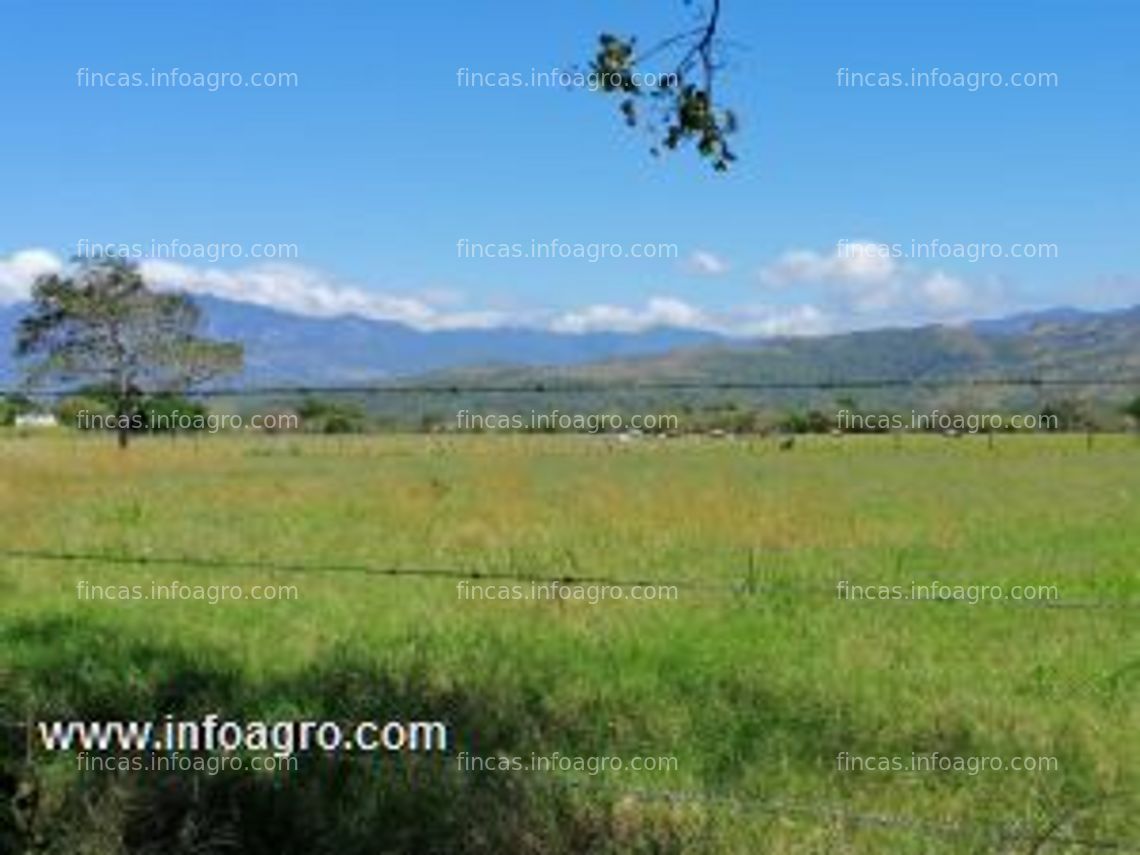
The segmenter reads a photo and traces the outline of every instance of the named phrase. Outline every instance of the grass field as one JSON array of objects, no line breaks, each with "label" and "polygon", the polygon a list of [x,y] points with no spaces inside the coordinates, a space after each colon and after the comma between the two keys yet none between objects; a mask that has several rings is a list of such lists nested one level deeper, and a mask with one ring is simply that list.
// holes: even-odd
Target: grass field
[{"label": "grass field", "polygon": [[[396,437],[146,440],[121,454],[106,440],[8,435],[0,444],[0,705],[5,719],[156,719],[160,716],[347,720],[428,717],[448,722],[454,742],[445,755],[302,756],[297,772],[219,774],[78,772],[74,756],[6,749],[1,850],[69,853],[662,852],[1075,852],[1140,850],[1140,447],[1131,437],[1000,437],[992,449],[982,437],[819,437],[782,452],[772,441],[652,440],[622,445],[597,437]],[[678,583],[675,601],[464,601],[453,578],[374,576],[356,567],[447,569],[549,578],[601,577]],[[837,583],[909,586],[937,579],[946,584],[1055,585],[1060,600],[1047,602],[854,601],[837,598]],[[94,602],[77,598],[76,583],[127,585],[294,584],[297,599],[271,602]],[[669,771],[461,772],[457,753],[676,758]],[[1052,758],[1057,768],[1034,771],[863,771],[837,768],[842,751],[854,756]],[[216,560],[220,566],[13,557],[18,552]]]}]

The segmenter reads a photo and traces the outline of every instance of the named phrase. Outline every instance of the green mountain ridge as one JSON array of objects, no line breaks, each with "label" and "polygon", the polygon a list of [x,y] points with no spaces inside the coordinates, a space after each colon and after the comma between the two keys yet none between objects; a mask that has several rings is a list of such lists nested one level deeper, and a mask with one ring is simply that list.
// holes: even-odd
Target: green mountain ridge
[{"label": "green mountain ridge", "polygon": [[[554,399],[581,409],[604,404],[629,408],[672,405],[709,408],[719,406],[759,409],[836,408],[838,401],[854,403],[862,410],[940,409],[967,411],[1037,412],[1062,400],[1113,412],[1140,393],[1140,307],[1059,321],[1045,320],[1011,332],[981,324],[864,331],[813,338],[790,338],[700,346],[647,357],[612,359],[573,366],[536,368],[517,366],[475,367],[424,376],[425,383],[460,386],[541,387],[543,393],[527,396],[531,405]],[[824,388],[717,389],[716,384],[807,387],[817,384]],[[591,387],[589,392],[559,392],[566,387]],[[992,382],[999,380],[1027,381],[1005,385]],[[668,389],[671,384],[704,388]]]}]

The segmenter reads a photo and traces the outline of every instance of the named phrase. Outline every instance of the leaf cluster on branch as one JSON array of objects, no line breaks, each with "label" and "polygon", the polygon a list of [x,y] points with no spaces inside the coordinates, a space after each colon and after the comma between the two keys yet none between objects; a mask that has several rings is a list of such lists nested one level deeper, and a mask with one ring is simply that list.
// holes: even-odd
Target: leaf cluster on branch
[{"label": "leaf cluster on branch", "polygon": [[[714,81],[720,65],[717,55],[721,0],[712,0],[703,22],[699,27],[674,35],[639,53],[635,37],[623,38],[607,32],[599,35],[599,47],[590,64],[591,74],[601,92],[621,97],[619,110],[630,127],[644,123],[657,140],[650,150],[657,156],[663,149],[671,151],[690,143],[718,171],[725,171],[737,158],[727,139],[739,128],[735,112],[719,105],[714,96]],[[673,57],[666,71],[654,74],[642,73],[650,59],[659,56]],[[646,85],[642,79],[655,79],[655,86]]]}]

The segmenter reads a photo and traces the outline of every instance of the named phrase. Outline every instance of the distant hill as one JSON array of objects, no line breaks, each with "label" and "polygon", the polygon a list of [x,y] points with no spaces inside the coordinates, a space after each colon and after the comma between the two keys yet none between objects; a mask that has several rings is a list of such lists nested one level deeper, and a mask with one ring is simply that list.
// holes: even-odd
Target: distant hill
[{"label": "distant hill", "polygon": [[996,319],[975,321],[969,326],[976,332],[1008,335],[1028,333],[1035,327],[1049,324],[1074,323],[1095,318],[1097,313],[1069,307],[1059,307],[1040,311],[1020,313]]},{"label": "distant hill", "polygon": [[[602,359],[661,353],[719,340],[714,334],[666,327],[637,333],[564,334],[526,328],[476,329],[424,332],[399,323],[370,320],[352,316],[321,318],[292,314],[256,305],[209,297],[199,297],[211,335],[243,342],[246,348],[246,370],[241,382],[247,385],[308,385],[373,383],[461,366],[506,364],[565,365]],[[0,307],[0,381],[11,384],[16,376],[12,356],[13,330],[26,305]]]},{"label": "distant hill", "polygon": [[[824,382],[894,378],[921,380],[1008,376],[1061,378],[1140,376],[1140,308],[1101,313],[1058,310],[956,326],[934,325],[914,328],[884,329],[817,337],[777,338],[746,342],[720,341],[659,355],[605,360],[552,372],[552,376],[581,381],[696,382],[718,380],[741,382]],[[505,379],[537,376],[535,371],[519,367],[461,372],[463,376]]]},{"label": "distant hill", "polygon": [[309,384],[375,382],[461,366],[518,363],[537,365],[565,365],[602,359],[661,353],[718,340],[713,334],[677,329],[660,328],[639,333],[599,333],[572,335],[525,328],[473,329],[424,332],[400,323],[369,320],[353,316],[319,319],[213,298],[199,298],[208,319],[208,330],[220,337],[242,341],[247,347],[247,381],[257,383],[270,382]]},{"label": "distant hill", "polygon": [[[1101,314],[1065,309],[961,325],[878,330],[810,338],[783,338],[746,342],[717,342],[658,355],[602,360],[584,365],[455,370],[427,378],[442,385],[578,385],[622,387],[677,384],[710,387],[689,392],[641,392],[641,400],[680,401],[696,406],[712,402],[734,402],[744,406],[815,406],[832,409],[839,398],[854,399],[860,407],[892,409],[941,406],[946,408],[1031,410],[1064,397],[1095,402],[1117,402],[1140,395],[1140,384],[1124,386],[1091,382],[1067,386],[953,386],[955,381],[1013,378],[1071,381],[1140,379],[1140,306]],[[716,390],[716,383],[759,384],[833,384],[831,388],[809,389]],[[881,380],[929,382],[930,387],[860,388],[857,384]]]},{"label": "distant hill", "polygon": [[[707,333],[665,328],[638,333],[569,334],[522,328],[422,332],[401,324],[353,317],[315,318],[212,297],[200,298],[212,334],[245,343],[247,367],[241,382],[247,385],[374,385],[418,376],[445,385],[569,382],[609,386],[651,383],[834,383],[892,378],[939,382],[970,378],[1013,377],[1090,380],[1140,376],[1140,307],[1103,313],[1058,309],[953,327],[939,326],[878,330],[820,337],[735,341]],[[9,385],[16,379],[11,355],[13,328],[25,307],[0,307],[0,380]],[[733,395],[745,404],[760,399],[770,404],[825,402],[845,393],[840,389]],[[1042,389],[971,390],[971,401],[1030,405],[1042,399]],[[911,390],[858,390],[859,401],[879,406],[916,400]],[[1139,391],[1092,386],[1064,391],[1075,396],[1106,398]],[[945,401],[951,393],[937,390],[923,399]]]}]

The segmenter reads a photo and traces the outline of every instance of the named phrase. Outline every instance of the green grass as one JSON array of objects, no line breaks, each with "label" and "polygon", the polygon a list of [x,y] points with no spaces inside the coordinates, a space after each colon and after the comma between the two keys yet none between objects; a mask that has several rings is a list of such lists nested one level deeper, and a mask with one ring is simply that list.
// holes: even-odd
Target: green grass
[{"label": "green grass", "polygon": [[[1140,578],[1140,445],[1128,437],[1038,437],[962,438],[819,437],[782,452],[766,441],[651,440],[623,447],[598,437],[432,437],[148,440],[121,455],[105,441],[64,436],[0,439],[0,544],[6,549],[412,568],[450,567],[556,578],[571,575],[687,581],[675,603],[461,602],[454,580],[9,558],[0,562],[0,703],[4,717],[134,719],[219,711],[229,718],[441,718],[453,727],[454,752],[677,757],[677,771],[586,775],[458,772],[453,757],[309,758],[292,775],[118,775],[76,772],[69,758],[39,755],[30,769],[9,752],[7,787],[36,787],[41,851],[64,852],[838,852],[1081,852],[1096,840],[1140,848]],[[904,584],[934,580],[967,584],[1054,584],[1069,609],[990,603],[842,602],[835,583]],[[142,584],[175,580],[193,584],[294,584],[297,601],[225,603],[78,602],[75,583]],[[835,759],[843,750],[857,755],[1049,756],[1060,766],[1049,772],[840,772]],[[29,848],[30,833],[11,827],[7,838]],[[748,581],[751,551],[755,594],[734,593]]]}]

